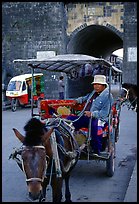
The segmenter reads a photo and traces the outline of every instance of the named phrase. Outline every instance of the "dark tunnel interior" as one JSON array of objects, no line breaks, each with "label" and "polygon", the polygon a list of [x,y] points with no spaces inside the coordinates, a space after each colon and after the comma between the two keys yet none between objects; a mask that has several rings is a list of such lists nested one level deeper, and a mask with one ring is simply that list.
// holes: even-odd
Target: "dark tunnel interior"
[{"label": "dark tunnel interior", "polygon": [[[67,48],[67,52],[70,54],[82,54],[89,55],[95,57],[101,58],[101,57],[105,59],[111,55],[114,51],[123,47],[123,42],[122,37],[110,28],[105,26],[97,25],[92,25],[84,28],[74,35],[71,38],[68,44]],[[83,77],[74,81],[75,80],[68,79],[68,92],[67,96],[70,98],[74,98],[85,95],[92,91],[92,87],[91,83],[93,79],[92,75],[89,77]]]},{"label": "dark tunnel interior", "polygon": [[84,54],[100,58],[100,57],[105,58],[106,58],[113,53],[112,52],[123,47],[123,41],[121,37],[118,34],[108,27],[99,25],[91,25],[86,27],[73,36],[68,44],[67,48],[67,52],[71,54]]}]

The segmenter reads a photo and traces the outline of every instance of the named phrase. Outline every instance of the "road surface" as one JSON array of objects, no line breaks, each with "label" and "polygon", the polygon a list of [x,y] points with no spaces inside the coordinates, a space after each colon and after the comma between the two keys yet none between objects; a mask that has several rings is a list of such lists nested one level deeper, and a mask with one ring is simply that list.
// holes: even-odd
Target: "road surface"
[{"label": "road surface", "polygon": [[[106,163],[102,161],[98,162],[94,161],[79,160],[76,166],[72,172],[70,182],[70,186],[72,197],[72,202],[123,202],[128,185],[133,169],[136,160],[137,138],[137,113],[131,110],[129,110],[124,106],[121,111],[120,136],[116,146],[115,172],[113,177],[108,177],[106,174]],[[27,199],[27,190],[26,186],[25,177],[22,171],[18,167],[14,160],[8,160],[9,156],[13,150],[14,147],[20,147],[21,144],[14,135],[12,128],[14,127],[18,129],[23,135],[24,133],[23,127],[27,121],[31,118],[31,112],[29,107],[25,109],[21,109],[14,112],[7,110],[2,112],[2,202],[29,202]],[[50,190],[48,192],[48,201],[52,202],[51,201]],[[63,195],[64,193],[64,186],[63,188]]]}]

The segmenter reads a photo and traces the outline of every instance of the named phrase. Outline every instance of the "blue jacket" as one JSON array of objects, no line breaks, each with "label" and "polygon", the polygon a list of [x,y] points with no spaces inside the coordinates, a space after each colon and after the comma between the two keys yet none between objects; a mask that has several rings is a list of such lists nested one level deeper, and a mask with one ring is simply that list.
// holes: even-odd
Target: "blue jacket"
[{"label": "blue jacket", "polygon": [[[111,93],[109,97],[109,88],[105,88],[103,92],[101,92],[99,96],[94,100],[93,100],[90,110],[92,113],[94,118],[96,118],[106,122],[108,122],[108,118],[110,111],[110,109],[113,103],[113,97]],[[93,90],[94,91],[90,94],[85,95],[87,96],[80,97],[76,99],[78,103],[82,103],[86,101],[87,101],[84,108],[81,113],[81,115],[84,113],[85,109],[89,102],[92,96],[94,95],[95,91]]]}]

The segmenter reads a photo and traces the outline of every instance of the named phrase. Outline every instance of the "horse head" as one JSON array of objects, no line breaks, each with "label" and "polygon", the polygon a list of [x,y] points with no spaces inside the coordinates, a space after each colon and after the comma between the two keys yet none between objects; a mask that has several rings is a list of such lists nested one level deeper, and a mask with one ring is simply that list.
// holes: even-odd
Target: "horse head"
[{"label": "horse head", "polygon": [[24,128],[24,129],[26,133],[24,137],[17,129],[13,128],[13,130],[16,136],[24,145],[22,149],[21,155],[22,161],[22,167],[26,177],[26,182],[28,187],[29,197],[32,200],[40,199],[42,194],[42,185],[45,177],[46,171],[48,164],[51,151],[46,150],[46,147],[50,137],[53,130],[51,127],[51,129],[47,131],[44,124],[36,118],[33,118],[27,122]]},{"label": "horse head", "polygon": [[[69,188],[69,183],[70,171],[73,169],[77,162],[79,157],[79,151],[78,146],[72,134],[71,133],[73,130],[70,125],[71,131],[69,128],[69,124],[65,124],[62,119],[54,120],[54,123],[48,125],[44,124],[38,119],[33,118],[28,121],[24,127],[25,133],[26,133],[24,137],[17,129],[13,129],[16,136],[24,145],[21,154],[23,169],[25,173],[26,177],[27,186],[28,186],[29,197],[31,200],[35,200],[39,199],[39,203],[40,202],[45,200],[46,192],[46,188],[49,182],[51,184],[53,191],[53,202],[61,202],[62,196],[62,183],[65,178],[65,194],[66,202],[71,202],[71,196]],[[45,176],[47,170],[47,178]]]},{"label": "horse head", "polygon": [[30,147],[26,146],[23,150],[21,155],[22,157],[23,163],[23,167],[26,177],[27,186],[28,186],[29,197],[31,200],[35,200],[40,198],[42,194],[42,184],[44,180],[45,175],[47,166],[47,162],[45,149],[44,146],[34,146]]},{"label": "horse head", "polygon": [[137,85],[128,83],[124,83],[122,86],[124,90],[125,88],[127,91],[126,97],[126,101],[124,101],[129,103],[126,103],[128,107],[128,109],[131,109],[137,112]]}]

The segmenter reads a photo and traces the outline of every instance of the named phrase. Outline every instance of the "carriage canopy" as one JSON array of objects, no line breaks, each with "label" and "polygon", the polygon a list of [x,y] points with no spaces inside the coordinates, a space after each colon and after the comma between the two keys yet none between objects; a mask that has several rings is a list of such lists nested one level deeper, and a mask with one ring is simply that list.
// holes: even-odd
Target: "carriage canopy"
[{"label": "carriage canopy", "polygon": [[102,58],[96,58],[92,56],[79,54],[66,54],[62,55],[58,55],[53,57],[49,57],[44,59],[27,59],[25,60],[21,59],[17,59],[12,62],[28,62],[28,65],[33,68],[38,68],[44,70],[60,72],[64,72],[68,74],[69,73],[75,70],[75,71],[79,69],[82,65],[87,64],[99,64],[103,66],[108,69],[111,67],[113,71],[121,73],[122,71],[119,69],[115,67],[109,62]]}]

